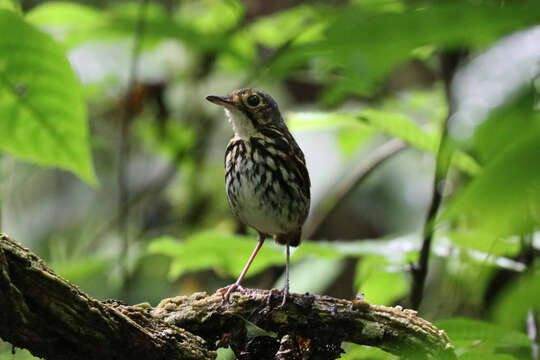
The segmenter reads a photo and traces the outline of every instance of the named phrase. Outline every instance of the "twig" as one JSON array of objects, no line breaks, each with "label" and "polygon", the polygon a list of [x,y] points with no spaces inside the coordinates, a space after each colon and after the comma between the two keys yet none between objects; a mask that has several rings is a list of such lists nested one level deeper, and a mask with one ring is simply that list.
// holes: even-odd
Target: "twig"
[{"label": "twig", "polygon": [[424,290],[425,282],[428,270],[429,257],[434,230],[434,222],[443,198],[445,181],[448,173],[453,153],[452,148],[449,144],[448,133],[448,122],[450,117],[454,110],[454,103],[450,88],[451,81],[458,66],[466,53],[462,48],[457,50],[444,52],[441,56],[442,67],[442,75],[445,85],[449,108],[448,115],[443,126],[441,138],[436,158],[435,173],[432,190],[432,200],[426,218],[423,231],[423,241],[418,262],[411,266],[412,280],[410,299],[411,308],[418,309],[422,301]]},{"label": "twig", "polygon": [[128,78],[128,85],[126,91],[124,114],[120,126],[118,156],[118,230],[122,240],[122,244],[120,256],[120,263],[123,281],[122,286],[122,293],[125,298],[129,290],[129,273],[127,264],[127,260],[129,247],[129,236],[127,226],[127,221],[129,217],[129,208],[125,206],[129,198],[128,169],[130,146],[129,129],[132,121],[135,115],[132,95],[137,82],[137,70],[142,41],[143,34],[145,26],[145,16],[148,0],[141,0],[134,31],[134,40]]},{"label": "twig", "polygon": [[[231,303],[224,303],[220,292],[210,295],[200,293],[163,300],[153,309],[148,303],[131,306],[111,300],[100,302],[85,294],[76,286],[58,276],[35,255],[6,236],[0,235],[0,292],[11,296],[0,296],[0,338],[18,347],[27,348],[35,355],[47,358],[79,360],[108,359],[214,359],[216,343],[250,349],[255,353],[274,343],[278,349],[282,338],[293,334],[295,342],[301,340],[304,352],[325,351],[337,354],[342,341],[346,341],[378,347],[391,353],[416,359],[455,359],[453,348],[446,334],[418,316],[415,311],[372,305],[362,300],[351,301],[324,296],[291,294],[284,306],[278,308],[283,296],[271,290],[245,290],[233,293]],[[255,338],[246,331],[246,320],[263,330]]]},{"label": "twig", "polygon": [[531,356],[532,360],[539,360],[539,347],[538,328],[538,324],[536,320],[535,314],[533,309],[529,308],[527,315],[527,332],[531,345]]},{"label": "twig", "polygon": [[343,199],[377,168],[387,160],[401,151],[406,148],[406,143],[399,139],[392,139],[383,144],[362,161],[345,176],[334,188],[335,190],[329,193],[319,204],[304,226],[304,238],[309,239],[313,237],[324,223],[334,212]]}]

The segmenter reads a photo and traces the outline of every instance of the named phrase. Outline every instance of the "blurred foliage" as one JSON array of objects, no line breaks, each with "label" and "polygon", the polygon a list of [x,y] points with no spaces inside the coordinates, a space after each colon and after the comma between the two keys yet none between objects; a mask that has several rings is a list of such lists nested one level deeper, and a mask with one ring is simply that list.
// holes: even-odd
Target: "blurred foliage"
[{"label": "blurred foliage", "polygon": [[522,324],[520,319],[525,318],[528,312],[538,313],[540,310],[540,303],[537,298],[538,291],[540,290],[540,274],[538,268],[522,277],[509,287],[507,292],[501,295],[497,302],[494,314],[494,319],[499,323],[509,328],[521,328]]},{"label": "blurred foliage", "polygon": [[[459,359],[479,359],[482,357],[507,359],[512,359],[516,357],[508,355],[513,353],[526,355],[530,344],[529,339],[525,334],[515,331],[510,331],[506,328],[497,326],[484,322],[476,320],[461,318],[438,321],[437,325],[439,328],[444,329],[451,338],[456,348],[456,352],[460,354]],[[507,354],[497,354],[498,351]]]},{"label": "blurred foliage", "polygon": [[64,53],[59,45],[52,40],[50,36],[29,25],[18,15],[10,11],[0,9],[0,33],[13,35],[0,37],[0,82],[0,118],[4,119],[0,124],[0,133],[6,134],[0,143],[0,149],[17,156],[39,164],[56,166],[68,169],[76,173],[82,178],[92,184],[97,184],[89,152],[86,111],[79,84]]},{"label": "blurred foliage", "polygon": [[[208,232],[204,232],[189,237],[180,242],[170,238],[163,238],[154,240],[149,247],[150,253],[162,254],[170,256],[174,259],[170,268],[170,277],[174,279],[188,271],[194,271],[209,268],[214,268],[218,272],[222,272],[228,274],[239,274],[242,270],[245,264],[245,260],[237,256],[236,253],[249,254],[253,249],[253,241],[246,236],[240,236],[226,233]],[[269,266],[284,263],[283,256],[279,250],[265,246],[260,252],[256,262],[248,275],[250,276],[254,275]]]},{"label": "blurred foliage", "polygon": [[392,272],[385,268],[385,265],[388,266],[388,262],[383,256],[368,256],[358,263],[355,276],[355,282],[358,288],[364,295],[367,302],[375,304],[389,305],[390,306],[397,300],[404,296],[408,293],[408,280],[401,270],[398,272]]},{"label": "blurred foliage", "polygon": [[[529,316],[540,322],[540,281],[537,263],[540,195],[540,69],[521,64],[540,64],[539,1],[460,1],[352,0],[348,2],[275,2],[226,0],[150,1],[84,1],[0,0],[0,124],[2,229],[33,249],[59,273],[99,299],[120,298],[131,303],[146,301],[157,303],[161,298],[223,287],[239,274],[255,245],[255,234],[239,225],[230,212],[224,194],[223,153],[231,131],[221,111],[204,102],[204,95],[225,93],[243,85],[263,88],[275,96],[292,132],[305,152],[312,182],[313,213],[338,191],[342,180],[388,139],[401,138],[409,147],[374,169],[373,174],[356,185],[317,231],[292,252],[291,290],[352,298],[362,292],[369,303],[406,306],[411,281],[409,265],[417,260],[422,241],[422,229],[432,193],[434,157],[444,136],[452,153],[452,165],[445,183],[436,185],[443,194],[443,204],[438,215],[421,315],[446,331],[456,346],[459,359],[532,359]],[[248,286],[282,287],[285,250],[267,239],[248,274]],[[345,344],[342,359],[395,359],[376,348]],[[481,54],[492,54],[486,70],[501,76],[495,86],[483,83],[491,74],[465,72]],[[452,85],[447,82],[445,56],[460,48],[465,55]],[[128,202],[118,205],[118,171],[126,171]],[[468,105],[466,84],[475,87],[485,115]],[[11,356],[9,343],[0,345],[0,360],[33,358],[22,350]],[[119,164],[122,126],[127,126],[127,164]],[[38,165],[68,170],[99,189],[88,187],[66,173],[40,169]],[[230,349],[219,349],[219,359],[233,359]],[[503,86],[525,78],[511,89]],[[128,247],[121,245],[127,231]],[[464,121],[467,132],[458,132]],[[135,86],[127,87],[131,75]]]},{"label": "blurred foliage", "polygon": [[346,343],[343,346],[346,352],[340,359],[343,360],[393,360],[398,358],[387,353],[375,347],[371,347],[358,345],[354,344]]},{"label": "blurred foliage", "polygon": [[464,220],[464,227],[468,226],[480,232],[487,232],[499,237],[531,233],[539,225],[540,183],[540,167],[532,165],[538,160],[537,156],[540,152],[540,118],[538,111],[534,111],[533,94],[528,92],[523,96],[519,97],[501,109],[496,110],[478,129],[474,139],[474,149],[480,159],[485,163],[483,172],[464,188],[448,210],[446,216]]},{"label": "blurred foliage", "polygon": [[[340,138],[342,147],[346,154],[354,150],[375,134],[377,130],[401,139],[419,149],[434,153],[437,152],[440,140],[440,129],[436,132],[430,134],[425,132],[412,120],[401,114],[366,108],[355,114],[334,112],[330,113],[303,113],[289,114],[291,129],[298,130],[325,128],[336,128],[344,131]],[[458,151],[454,158],[454,164],[462,170],[469,174],[474,175],[479,172],[480,168],[476,161],[465,153]],[[354,139],[355,147],[345,141]],[[348,136],[344,139],[344,134]]]}]

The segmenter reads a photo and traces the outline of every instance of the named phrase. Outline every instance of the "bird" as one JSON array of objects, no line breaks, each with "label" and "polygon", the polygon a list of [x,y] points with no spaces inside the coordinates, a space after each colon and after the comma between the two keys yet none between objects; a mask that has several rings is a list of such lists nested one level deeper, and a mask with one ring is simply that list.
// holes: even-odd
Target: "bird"
[{"label": "bird", "polygon": [[225,180],[228,202],[233,213],[241,222],[257,231],[257,244],[236,282],[222,289],[224,294],[223,299],[228,302],[232,292],[241,288],[241,284],[249,268],[267,237],[272,237],[277,244],[286,246],[286,259],[285,280],[282,305],[284,305],[289,294],[290,247],[296,247],[301,243],[302,226],[308,215],[310,206],[310,179],[303,152],[291,134],[280,112],[277,102],[268,94],[256,88],[244,88],[232,92],[226,96],[208,95],[206,100],[223,107],[234,133],[225,150]]}]

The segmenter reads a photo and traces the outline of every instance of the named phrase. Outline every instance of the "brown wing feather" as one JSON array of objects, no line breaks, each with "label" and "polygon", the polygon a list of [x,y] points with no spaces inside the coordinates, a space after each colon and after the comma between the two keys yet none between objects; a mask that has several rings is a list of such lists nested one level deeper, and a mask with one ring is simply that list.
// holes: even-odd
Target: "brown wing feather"
[{"label": "brown wing feather", "polygon": [[285,245],[287,243],[291,246],[298,246],[301,240],[301,235],[302,225],[306,218],[309,212],[310,194],[310,187],[311,185],[308,171],[306,165],[304,154],[286,127],[284,128],[268,127],[261,131],[263,135],[272,139],[276,148],[287,155],[280,157],[287,169],[295,173],[294,181],[298,184],[301,192],[307,200],[307,204],[301,217],[301,221],[298,228],[294,231],[284,234],[278,234],[274,235],[274,240],[279,244]]}]

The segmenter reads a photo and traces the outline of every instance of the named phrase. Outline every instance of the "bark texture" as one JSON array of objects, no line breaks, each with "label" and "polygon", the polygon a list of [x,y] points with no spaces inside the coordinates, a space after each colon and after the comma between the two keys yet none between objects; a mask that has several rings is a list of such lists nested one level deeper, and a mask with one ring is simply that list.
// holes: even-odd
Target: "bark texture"
[{"label": "bark texture", "polygon": [[455,359],[453,348],[446,334],[418,316],[414,311],[368,304],[360,299],[350,301],[326,296],[291,294],[285,306],[279,307],[282,295],[275,291],[247,289],[233,293],[230,303],[223,303],[221,292],[210,295],[202,293],[165,299],[154,308],[148,304],[128,305],[112,300],[101,302],[83,293],[74,285],[58,276],[35,255],[4,235],[0,236],[0,338],[18,347],[27,349],[35,355],[48,359],[214,359],[218,346],[231,346],[239,359],[335,359],[340,356],[342,341],[375,346],[404,358],[427,359]]}]

